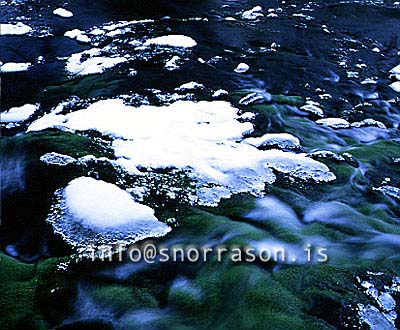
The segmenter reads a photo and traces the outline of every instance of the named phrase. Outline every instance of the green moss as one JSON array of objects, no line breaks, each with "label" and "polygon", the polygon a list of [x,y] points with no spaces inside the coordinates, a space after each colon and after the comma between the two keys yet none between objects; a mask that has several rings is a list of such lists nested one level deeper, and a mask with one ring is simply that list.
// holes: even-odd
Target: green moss
[{"label": "green moss", "polygon": [[400,154],[400,143],[396,141],[385,140],[379,141],[375,143],[369,144],[365,144],[358,146],[356,146],[350,149],[346,150],[346,152],[351,154],[361,161],[364,162],[368,162],[386,159],[390,162],[392,162],[391,158],[398,157]]},{"label": "green moss", "polygon": [[104,306],[109,307],[121,313],[122,313],[130,309],[139,308],[156,308],[159,304],[157,300],[152,296],[146,288],[141,288],[119,285],[115,284],[113,285],[101,286],[96,289],[92,292],[93,298],[100,304]]},{"label": "green moss", "polygon": [[304,104],[304,101],[302,97],[300,96],[289,96],[280,94],[278,95],[272,95],[272,100],[277,103],[281,104],[285,104],[295,106],[300,106]]},{"label": "green moss", "polygon": [[[53,289],[58,290],[62,288],[60,279],[65,275],[56,274],[55,266],[61,259],[50,259],[36,265],[26,264],[20,262],[10,257],[0,253],[0,311],[0,323],[2,329],[43,329],[48,328],[48,319],[44,316],[49,313],[53,315],[58,313],[61,308],[64,314],[68,309],[68,301],[63,298],[63,304],[59,304],[60,300],[56,299],[52,301],[48,300],[50,296],[55,295]],[[71,287],[68,285],[68,294],[71,295]]]}]

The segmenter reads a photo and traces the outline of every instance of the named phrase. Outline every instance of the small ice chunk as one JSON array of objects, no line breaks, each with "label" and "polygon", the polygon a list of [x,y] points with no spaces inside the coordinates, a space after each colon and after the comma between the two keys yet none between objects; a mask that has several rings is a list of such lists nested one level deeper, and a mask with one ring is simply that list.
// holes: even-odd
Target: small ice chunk
[{"label": "small ice chunk", "polygon": [[69,18],[73,17],[74,14],[70,11],[64,8],[58,8],[54,10],[53,9],[53,14],[57,16],[65,18]]},{"label": "small ice chunk", "polygon": [[65,166],[72,163],[76,162],[76,159],[72,157],[67,155],[61,154],[54,152],[50,152],[52,153],[47,153],[40,157],[40,160],[45,163],[51,165],[49,164],[54,165]]},{"label": "small ice chunk", "polygon": [[250,67],[245,63],[240,63],[234,70],[234,72],[239,73],[244,73],[248,71]]},{"label": "small ice chunk", "polygon": [[290,134],[286,133],[268,133],[264,135],[256,138],[252,137],[244,139],[243,142],[257,147],[273,146],[277,146],[280,148],[291,149],[300,148],[300,142],[298,138]]},{"label": "small ice chunk", "polygon": [[400,93],[400,81],[397,81],[393,83],[388,86],[390,87],[395,91],[399,93]]},{"label": "small ice chunk", "polygon": [[261,6],[256,6],[251,9],[244,11],[241,16],[243,18],[241,19],[251,20],[255,20],[260,17],[262,17],[264,16],[262,12],[262,10],[263,10]]},{"label": "small ice chunk", "polygon": [[392,74],[394,74],[397,80],[400,80],[400,64],[390,70],[389,72]]},{"label": "small ice chunk", "polygon": [[212,96],[214,98],[219,98],[225,95],[228,95],[228,92],[227,91],[223,89],[218,89],[220,90],[215,91]]},{"label": "small ice chunk", "polygon": [[171,71],[179,69],[179,65],[178,63],[180,59],[180,57],[178,56],[173,56],[171,59],[166,62],[165,67],[168,71]]},{"label": "small ice chunk", "polygon": [[117,56],[113,57],[101,56],[101,49],[97,48],[93,48],[79,53],[72,54],[68,59],[66,65],[66,69],[70,74],[85,75],[94,74],[103,72],[107,69],[109,69],[119,64],[127,61],[128,59],[124,57],[119,57]]},{"label": "small ice chunk", "polygon": [[26,104],[20,107],[15,107],[11,108],[7,111],[0,114],[0,121],[3,123],[15,123],[24,121],[30,118],[38,109],[38,105],[28,104]]},{"label": "small ice chunk", "polygon": [[189,48],[193,47],[197,45],[196,41],[190,37],[183,35],[165,35],[167,36],[163,36],[149,39],[143,44],[146,46],[154,45],[163,46],[180,47],[185,48]]},{"label": "small ice chunk", "polygon": [[203,89],[205,85],[192,81],[184,84],[183,84],[177,88],[176,89],[176,90],[181,91],[188,90]]},{"label": "small ice chunk", "polygon": [[15,24],[5,23],[0,24],[0,35],[23,35],[28,33],[32,31],[31,27],[21,22],[19,22]]},{"label": "small ice chunk", "polygon": [[23,63],[7,62],[9,63],[5,63],[0,66],[0,72],[5,73],[19,72],[26,71],[30,68],[32,64],[30,63]]},{"label": "small ice chunk", "polygon": [[77,40],[79,42],[86,43],[90,43],[91,39],[86,35],[85,36],[84,32],[78,29],[73,29],[75,30],[71,30],[64,33],[64,36],[69,38]]},{"label": "small ice chunk", "polygon": [[320,106],[320,104],[314,101],[308,100],[307,100],[305,105],[304,105],[299,109],[313,114],[322,117],[324,113]]},{"label": "small ice chunk", "polygon": [[386,129],[386,127],[382,122],[378,121],[375,120],[371,118],[367,118],[359,122],[355,122],[351,124],[351,127],[359,128],[360,127],[371,126],[375,126],[382,129]]},{"label": "small ice chunk", "polygon": [[378,303],[383,310],[387,312],[388,311],[394,310],[396,307],[396,302],[390,294],[386,292],[383,292],[377,299]]},{"label": "small ice chunk", "polygon": [[324,118],[316,121],[317,124],[327,127],[330,127],[336,129],[341,129],[350,127],[350,123],[346,120],[341,118]]}]

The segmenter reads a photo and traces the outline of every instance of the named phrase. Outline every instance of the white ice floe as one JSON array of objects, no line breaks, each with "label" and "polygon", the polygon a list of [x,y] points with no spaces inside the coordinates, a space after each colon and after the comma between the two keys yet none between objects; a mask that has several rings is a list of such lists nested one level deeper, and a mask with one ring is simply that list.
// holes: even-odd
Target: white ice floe
[{"label": "white ice floe", "polygon": [[186,83],[185,83],[179,86],[176,90],[181,91],[189,90],[202,89],[204,88],[204,85],[193,81],[190,82]]},{"label": "white ice floe", "polygon": [[55,232],[61,235],[66,242],[75,247],[82,250],[88,247],[104,244],[131,244],[139,240],[151,237],[159,237],[167,234],[172,229],[157,219],[154,214],[154,210],[147,206],[134,201],[130,194],[113,184],[87,177],[81,177],[71,181],[65,189],[55,192],[59,203],[53,206],[53,211],[46,220],[51,223]]},{"label": "white ice floe", "polygon": [[68,59],[66,63],[66,69],[69,73],[79,75],[84,75],[100,73],[117,65],[124,62],[128,61],[128,58],[119,56],[115,56],[109,57],[101,55],[101,49],[97,48],[93,48],[79,53],[72,54]]},{"label": "white ice floe", "polygon": [[21,63],[9,62],[0,65],[0,72],[5,73],[19,72],[26,71],[30,68],[32,64],[30,63]]},{"label": "white ice floe", "polygon": [[390,87],[395,91],[399,93],[400,93],[400,81],[397,81],[393,83],[388,86]]},{"label": "white ice floe", "polygon": [[0,35],[23,35],[28,33],[32,31],[31,27],[21,22],[19,22],[15,24],[7,23],[1,23],[0,26]]},{"label": "white ice floe", "polygon": [[252,138],[254,137],[244,139],[243,142],[252,145],[256,147],[275,146],[280,148],[284,148],[291,149],[300,147],[300,142],[298,138],[290,134],[286,133],[268,133],[260,137]]},{"label": "white ice floe", "polygon": [[64,36],[69,38],[77,40],[79,42],[86,43],[90,43],[91,41],[91,39],[82,31],[78,29],[72,29],[74,30],[66,31],[64,34]]},{"label": "white ice floe", "polygon": [[179,66],[179,62],[180,58],[179,56],[174,56],[166,62],[165,67],[167,70],[171,71],[176,70],[180,68]]},{"label": "white ice floe", "polygon": [[264,16],[262,12],[263,8],[260,6],[255,6],[253,8],[243,12],[241,15],[242,19],[250,20],[254,20],[260,17],[262,17]]},{"label": "white ice floe", "polygon": [[332,128],[337,129],[347,128],[350,127],[350,123],[346,120],[341,118],[324,118],[316,121],[316,123],[323,126]]},{"label": "white ice floe", "polygon": [[137,108],[125,105],[121,99],[111,99],[96,102],[85,109],[63,115],[46,115],[29,127],[30,132],[36,128],[55,127],[62,129],[83,131],[92,129],[113,138],[112,146],[118,160],[123,160],[120,164],[132,172],[133,168],[152,170],[157,169],[172,169],[184,171],[197,186],[202,193],[197,202],[201,204],[216,205],[220,199],[234,193],[247,192],[260,196],[265,189],[265,183],[273,183],[276,179],[272,169],[294,177],[306,180],[312,179],[318,182],[335,180],[335,176],[327,166],[310,158],[305,154],[296,154],[279,150],[260,150],[248,143],[240,143],[246,135],[253,131],[253,124],[249,122],[239,122],[239,110],[233,107],[230,103],[222,101],[203,102],[178,101],[170,105],[160,107],[144,105]]},{"label": "white ice floe", "polygon": [[185,48],[189,48],[193,47],[197,45],[196,41],[190,37],[183,35],[165,35],[167,36],[163,36],[149,39],[145,41],[144,46],[156,45],[161,46],[180,47]]},{"label": "white ice floe", "polygon": [[234,70],[234,72],[239,73],[244,73],[248,71],[250,66],[245,63],[240,63]]},{"label": "white ice floe", "polygon": [[26,104],[20,107],[15,107],[11,108],[7,111],[0,114],[0,121],[3,123],[16,123],[24,121],[30,118],[38,109],[38,105],[28,104]]},{"label": "white ice floe", "polygon": [[58,8],[54,10],[53,9],[53,14],[57,16],[65,18],[69,18],[73,17],[74,14],[70,11],[65,9],[66,8]]}]

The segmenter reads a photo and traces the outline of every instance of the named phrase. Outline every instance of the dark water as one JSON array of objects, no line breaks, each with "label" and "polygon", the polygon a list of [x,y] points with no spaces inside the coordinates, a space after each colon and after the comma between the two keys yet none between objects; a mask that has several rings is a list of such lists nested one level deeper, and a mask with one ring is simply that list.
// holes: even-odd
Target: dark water
[{"label": "dark water", "polygon": [[[162,197],[149,196],[147,203],[154,207],[159,219],[175,218],[179,224],[162,242],[166,244],[247,244],[253,242],[273,242],[295,250],[308,242],[327,247],[331,265],[348,267],[355,284],[358,276],[374,284],[382,295],[399,270],[400,236],[400,161],[400,94],[389,86],[398,79],[388,71],[400,64],[400,5],[394,1],[133,1],[28,1],[1,1],[1,23],[23,22],[34,29],[26,35],[2,35],[0,39],[0,62],[28,62],[33,64],[28,71],[1,74],[2,111],[29,103],[41,105],[29,119],[14,127],[2,125],[2,213],[1,248],[5,253],[27,263],[69,255],[73,252],[45,220],[54,201],[54,192],[76,177],[87,175],[127,188],[131,182],[108,164],[49,166],[38,160],[41,155],[52,151],[77,157],[91,154],[113,158],[108,139],[97,132],[63,133],[56,129],[26,134],[26,130],[33,121],[52,111],[60,102],[68,102],[62,113],[75,112],[99,100],[118,97],[135,106],[143,104],[161,105],[175,101],[177,87],[192,80],[206,87],[188,92],[177,92],[184,100],[212,100],[213,91],[224,89],[230,93],[223,98],[242,110],[256,113],[254,137],[269,133],[290,133],[300,139],[302,152],[331,151],[346,158],[339,161],[325,157],[315,158],[327,164],[338,179],[330,184],[297,181],[279,173],[276,183],[266,188],[264,199],[257,199],[244,194],[222,202],[217,208],[194,207],[166,202]],[[61,295],[69,309],[58,313],[54,318],[45,315],[47,326],[71,329],[93,326],[122,329],[262,329],[264,324],[259,319],[269,320],[272,328],[319,328],[351,328],[394,329],[400,325],[392,313],[399,312],[399,292],[389,290],[398,306],[385,309],[359,286],[354,298],[346,300],[347,284],[339,281],[330,287],[329,271],[314,274],[316,280],[326,281],[328,289],[339,293],[321,293],[311,302],[299,294],[290,295],[284,284],[285,264],[254,264],[236,268],[229,264],[217,265],[164,264],[146,265],[127,262],[103,265],[84,264],[70,267],[75,281],[69,294]],[[94,47],[106,49],[106,56],[126,55],[130,60],[94,75],[73,75],[65,69],[68,56]],[[352,123],[371,118],[384,124],[386,128],[368,125],[360,128],[335,129],[314,124],[318,117],[300,109],[306,99],[318,102],[326,117],[339,117]],[[117,36],[93,37],[90,45],[64,37],[65,32],[76,28],[86,32],[112,22],[146,20],[150,22],[126,24],[131,30]],[[198,44],[192,49],[160,48],[137,49],[129,43],[167,34],[180,34],[192,37]],[[254,90],[266,97],[263,104],[242,106],[239,98]],[[378,312],[365,318],[376,323],[358,321],[357,303],[376,306]],[[242,19],[241,12],[262,5],[264,16],[254,20]],[[64,6],[75,14],[72,18],[60,18],[51,13],[55,8]],[[168,72],[163,66],[174,56],[180,56],[179,69]],[[275,302],[277,314],[253,308]],[[234,70],[241,61],[249,65],[249,71],[239,75]],[[366,275],[369,270],[385,272],[385,280]],[[333,317],[320,306],[325,304],[338,314]],[[232,316],[248,312],[248,322]],[[380,192],[379,187],[391,187],[393,194]],[[340,279],[343,274],[336,269],[331,272]],[[285,276],[300,286],[298,278]],[[300,266],[299,274],[311,274]],[[42,314],[46,315],[50,307],[45,304]],[[316,306],[296,308],[302,303]],[[271,287],[280,287],[273,294]],[[283,305],[286,298],[292,305]],[[124,302],[125,295],[133,299]]]}]

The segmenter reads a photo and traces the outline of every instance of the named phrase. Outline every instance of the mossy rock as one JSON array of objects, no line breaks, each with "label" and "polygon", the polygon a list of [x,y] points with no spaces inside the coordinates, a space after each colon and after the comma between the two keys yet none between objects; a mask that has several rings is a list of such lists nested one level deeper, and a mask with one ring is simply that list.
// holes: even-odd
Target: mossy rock
[{"label": "mossy rock", "polygon": [[[51,259],[39,263],[35,265],[22,263],[10,257],[0,253],[0,289],[1,293],[0,298],[0,323],[2,329],[47,329],[55,321],[66,316],[69,310],[69,300],[74,297],[73,280],[66,274],[61,273],[56,270],[56,265],[63,259]],[[63,297],[56,292],[64,292]],[[47,318],[51,314],[51,319]]]}]

